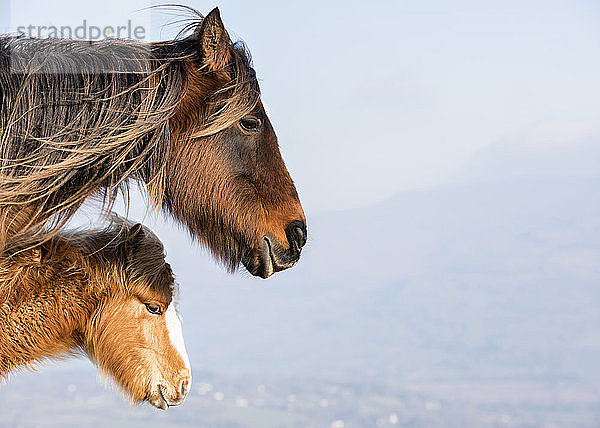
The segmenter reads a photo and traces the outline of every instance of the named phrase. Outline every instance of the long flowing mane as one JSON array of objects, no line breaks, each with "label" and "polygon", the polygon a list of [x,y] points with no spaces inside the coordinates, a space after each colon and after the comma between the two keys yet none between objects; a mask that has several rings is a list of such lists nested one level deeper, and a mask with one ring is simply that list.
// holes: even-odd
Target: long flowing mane
[{"label": "long flowing mane", "polygon": [[[206,95],[205,103],[211,113],[204,122],[191,127],[176,125],[194,105],[182,103],[188,93],[199,89],[198,75],[211,72],[202,68],[194,34],[184,35],[171,41],[148,43],[120,40],[89,42],[59,39],[35,39],[23,37],[0,37],[0,221],[3,233],[28,230],[28,236],[50,236],[70,218],[88,196],[100,194],[105,210],[109,210],[121,191],[128,201],[128,179],[145,181],[150,201],[160,206],[165,186],[165,163],[172,140],[211,135],[230,126],[254,108],[259,98],[259,88],[244,44],[231,44],[232,60],[225,71],[231,79],[230,85]],[[203,17],[196,11],[195,24],[199,24]],[[6,236],[0,242],[6,244]]]}]

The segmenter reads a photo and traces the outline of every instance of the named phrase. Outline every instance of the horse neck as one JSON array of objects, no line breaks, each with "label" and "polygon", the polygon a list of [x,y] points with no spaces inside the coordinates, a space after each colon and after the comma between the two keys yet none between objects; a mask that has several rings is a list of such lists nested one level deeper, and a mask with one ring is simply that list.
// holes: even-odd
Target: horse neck
[{"label": "horse neck", "polygon": [[73,260],[63,255],[41,262],[33,257],[29,251],[11,258],[3,257],[0,261],[0,328],[3,333],[0,337],[0,377],[6,376],[13,368],[20,366],[31,366],[34,362],[46,358],[55,358],[76,352],[81,346],[81,332],[86,321],[96,305],[89,296],[86,276],[82,268],[75,265]]},{"label": "horse neck", "polygon": [[[31,234],[29,229],[55,226],[53,219],[68,220],[90,195],[104,191],[103,207],[108,211],[121,191],[127,192],[126,180],[135,179],[149,184],[150,195],[160,199],[169,139],[168,122],[180,100],[183,75],[181,61],[173,59],[155,64],[155,58],[149,58],[147,48],[138,43],[130,43],[127,48],[119,41],[119,49],[125,49],[123,56],[114,54],[113,49],[104,49],[99,45],[110,46],[111,42],[86,46],[86,50],[99,48],[95,55],[107,70],[115,71],[100,74],[81,70],[80,75],[59,72],[42,75],[12,73],[6,65],[2,65],[2,47],[6,53],[11,39],[0,38],[0,80],[5,80],[0,96],[0,130],[4,124],[11,124],[11,130],[0,142],[0,175],[2,179],[0,197],[0,249],[4,248],[13,238]],[[40,108],[39,101],[33,101],[31,106],[19,101],[23,91],[43,91],[48,100],[61,100],[68,92],[69,104],[52,102],[41,103],[52,107]],[[78,50],[66,49],[57,65],[69,71],[73,60],[78,61],[77,54],[69,55]],[[42,140],[50,142],[49,147],[63,143],[77,141],[77,150],[46,150]],[[127,73],[120,72],[124,65],[118,58],[127,58],[125,67],[131,67]],[[72,41],[55,41],[56,45],[71,46]],[[73,121],[83,124],[73,128]],[[48,180],[49,170],[54,180]],[[20,221],[12,221],[17,214]],[[20,41],[14,39],[11,45]]]}]

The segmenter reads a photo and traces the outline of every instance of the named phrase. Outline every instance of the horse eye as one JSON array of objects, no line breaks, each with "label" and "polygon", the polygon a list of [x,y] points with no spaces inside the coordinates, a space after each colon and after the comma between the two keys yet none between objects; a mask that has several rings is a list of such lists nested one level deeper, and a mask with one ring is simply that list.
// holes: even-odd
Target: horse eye
[{"label": "horse eye", "polygon": [[260,128],[261,124],[261,123],[260,119],[255,118],[251,117],[247,117],[240,120],[240,125],[243,130],[251,132],[255,132]]},{"label": "horse eye", "polygon": [[146,308],[151,314],[158,315],[162,315],[161,307],[159,305],[153,304],[145,304]]}]

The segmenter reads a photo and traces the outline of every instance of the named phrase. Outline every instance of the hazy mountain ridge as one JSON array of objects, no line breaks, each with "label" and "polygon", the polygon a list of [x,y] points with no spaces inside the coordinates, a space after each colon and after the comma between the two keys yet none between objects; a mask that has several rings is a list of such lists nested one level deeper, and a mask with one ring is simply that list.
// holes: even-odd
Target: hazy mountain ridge
[{"label": "hazy mountain ridge", "polygon": [[[312,241],[298,266],[267,281],[254,280],[245,274],[228,275],[198,250],[189,250],[166,224],[154,227],[164,240],[181,288],[185,335],[197,382],[185,407],[169,411],[168,419],[156,419],[149,407],[127,410],[116,393],[99,391],[91,369],[73,372],[78,393],[59,393],[59,403],[47,402],[61,411],[63,426],[87,420],[92,427],[106,419],[110,426],[153,423],[157,426],[204,424],[208,426],[250,426],[258,419],[265,426],[294,426],[321,420],[326,425],[342,418],[347,426],[373,426],[373,422],[396,415],[404,425],[427,426],[589,426],[597,425],[600,404],[598,358],[600,354],[600,320],[597,258],[600,253],[600,178],[524,178],[405,193],[368,208],[312,216],[309,224]],[[48,410],[42,406],[20,413],[6,410],[29,401],[27,390],[38,379],[35,375],[16,378],[2,388],[5,423],[29,426]],[[56,374],[45,372],[45,385],[60,380],[51,390],[64,391],[72,362],[64,362]],[[326,396],[327,385],[353,385],[356,395],[349,398]],[[227,397],[222,401],[202,394],[203,382],[216,382]],[[256,404],[254,388],[263,381],[273,393],[267,405]],[[290,411],[285,403],[289,394],[296,394],[299,405]],[[240,408],[240,396],[249,400],[247,408]],[[330,403],[327,409],[318,404],[324,396]],[[317,392],[298,392],[315,387]],[[228,373],[229,378],[210,374]],[[378,382],[392,387],[380,389]]]},{"label": "hazy mountain ridge", "polygon": [[210,326],[206,335],[202,328],[188,338],[196,364],[224,370],[231,366],[243,371],[359,372],[373,376],[397,375],[410,378],[464,377],[579,376],[600,374],[593,361],[600,353],[600,317],[596,309],[600,294],[597,285],[600,274],[596,261],[600,253],[600,178],[541,178],[525,178],[406,193],[364,209],[313,216],[309,225],[312,241],[298,266],[265,283],[238,276],[228,277],[208,268],[209,274],[197,278],[198,262],[188,258],[175,260],[187,303],[192,302],[196,309],[184,315],[187,325]]}]

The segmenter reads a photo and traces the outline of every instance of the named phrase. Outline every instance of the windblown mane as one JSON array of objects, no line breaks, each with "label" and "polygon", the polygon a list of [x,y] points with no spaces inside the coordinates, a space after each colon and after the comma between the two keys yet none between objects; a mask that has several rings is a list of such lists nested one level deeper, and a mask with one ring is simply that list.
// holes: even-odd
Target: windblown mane
[{"label": "windblown mane", "polygon": [[[12,227],[17,231],[29,230],[28,236],[51,236],[66,222],[90,195],[101,194],[104,210],[109,211],[120,191],[128,201],[128,179],[146,182],[150,201],[160,207],[165,181],[165,162],[173,137],[185,144],[186,139],[214,134],[228,127],[254,108],[259,96],[259,89],[249,56],[243,44],[231,44],[232,60],[225,70],[231,78],[231,84],[211,94],[202,102],[210,107],[206,122],[198,124],[175,136],[171,131],[178,107],[195,82],[190,79],[190,70],[201,74],[210,72],[203,69],[195,34],[169,41],[152,43],[118,40],[87,42],[62,39],[36,39],[21,37],[0,37],[0,223],[4,233]],[[202,16],[196,12],[195,24],[200,23]]]},{"label": "windblown mane", "polygon": [[[172,270],[164,261],[164,246],[158,237],[148,228],[112,213],[103,229],[74,229],[62,230],[48,239],[44,236],[38,236],[30,240],[12,244],[11,249],[3,251],[0,258],[0,306],[11,294],[16,301],[23,300],[40,291],[39,281],[54,288],[56,280],[60,283],[71,280],[74,284],[85,279],[89,291],[96,289],[96,295],[109,288],[109,278],[123,278],[119,285],[126,288],[130,283],[139,283],[164,293],[177,292],[177,286],[172,284]],[[136,247],[133,257],[128,257],[129,247]],[[89,280],[93,275],[104,280]],[[36,277],[34,281],[25,281],[26,278]],[[164,271],[170,273],[165,279]],[[38,268],[44,275],[37,274]],[[15,296],[15,289],[20,291]]]}]

